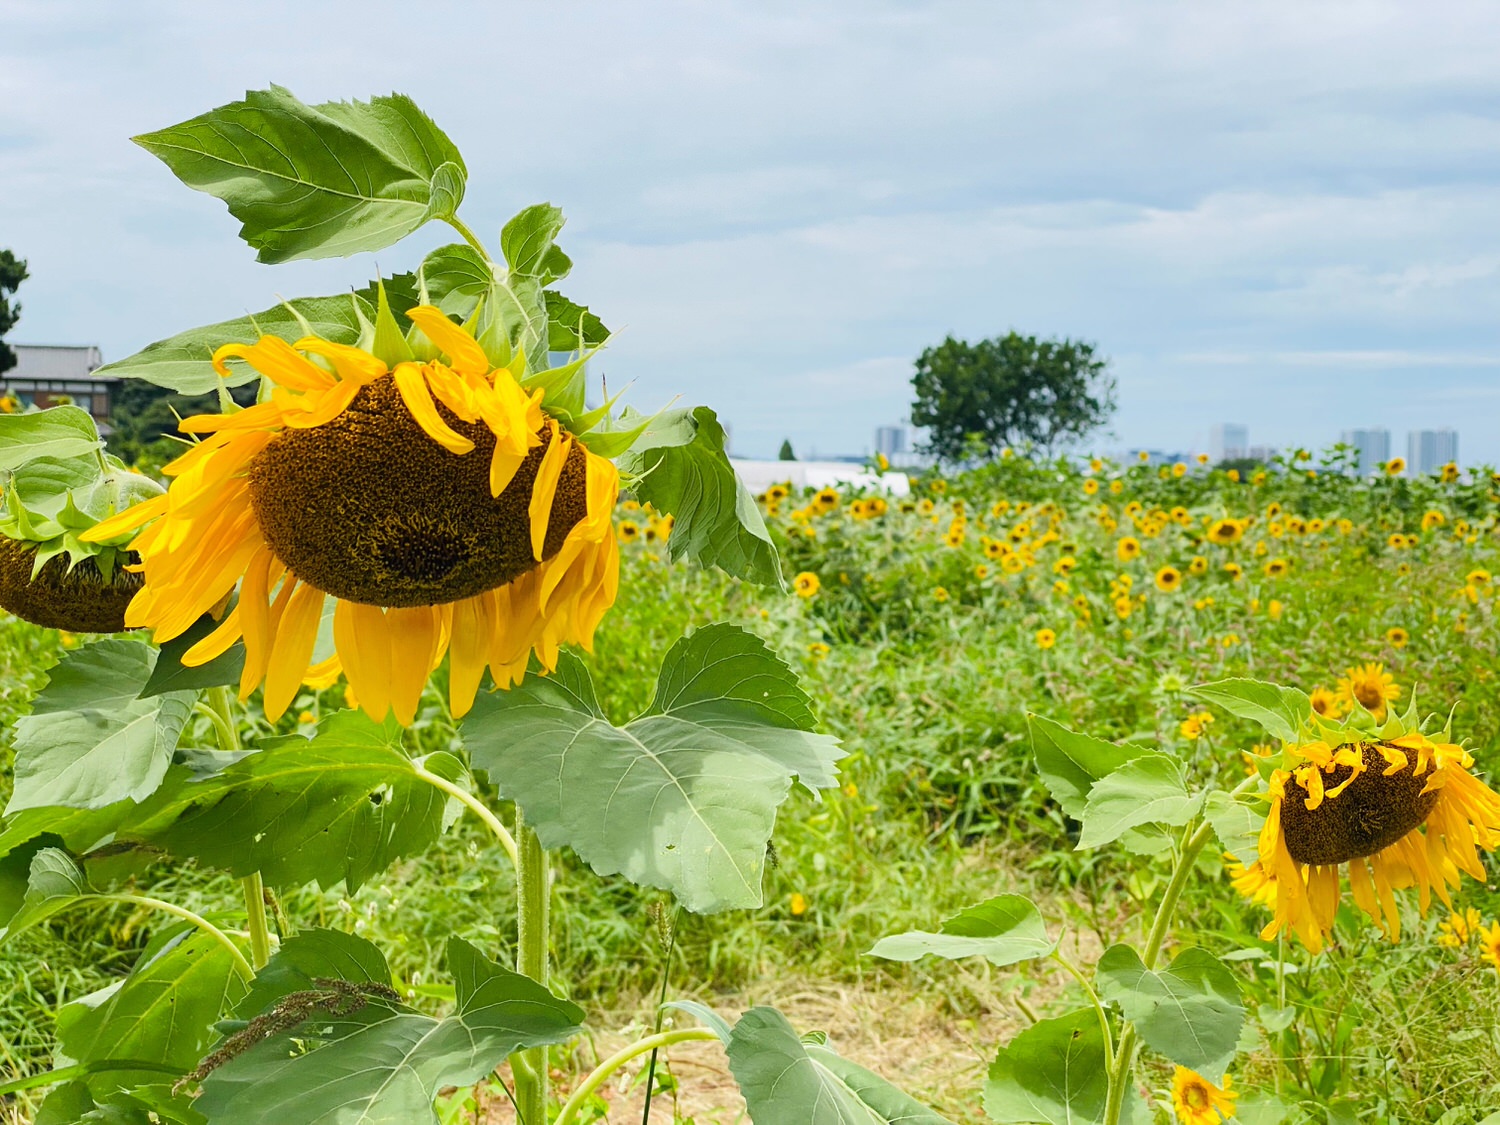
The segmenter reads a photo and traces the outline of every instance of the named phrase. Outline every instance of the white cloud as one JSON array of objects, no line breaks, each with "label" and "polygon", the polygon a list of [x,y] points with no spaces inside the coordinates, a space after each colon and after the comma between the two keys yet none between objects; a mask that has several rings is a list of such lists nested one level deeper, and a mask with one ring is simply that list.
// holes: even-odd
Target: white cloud
[{"label": "white cloud", "polygon": [[[1500,32],[1488,3],[1075,4],[658,2],[425,6],[277,1],[233,8],[160,0],[129,5],[11,0],[0,15],[0,241],[31,259],[19,339],[98,339],[113,356],[184,327],[268,305],[275,295],[336,291],[369,276],[374,260],[256,266],[218,202],[189,192],[127,139],[278,80],[311,101],[405,89],[457,139],[469,158],[472,225],[488,233],[523,203],[550,197],[572,216],[565,243],[579,265],[566,289],[627,330],[601,366],[645,408],[679,393],[720,408],[745,452],[771,452],[783,435],[828,452],[863,449],[873,427],[904,412],[911,357],[949,332],[970,337],[1015,330],[1092,338],[1116,361],[1123,405],[1116,429],[1127,443],[1177,447],[1215,421],[1245,418],[1264,439],[1317,443],[1360,421],[1393,425],[1448,409],[1465,430],[1465,454],[1500,459],[1500,443],[1463,403],[1489,408],[1500,284],[1500,77],[1493,68]],[[408,268],[444,235],[435,229],[378,256],[382,269]],[[1351,378],[1379,388],[1357,398],[1368,417],[1351,417]]]}]

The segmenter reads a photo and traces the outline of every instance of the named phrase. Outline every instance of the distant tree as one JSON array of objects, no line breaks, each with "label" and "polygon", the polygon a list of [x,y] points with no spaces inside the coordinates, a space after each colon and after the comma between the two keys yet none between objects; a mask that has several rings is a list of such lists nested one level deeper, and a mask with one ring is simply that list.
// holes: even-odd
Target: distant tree
[{"label": "distant tree", "polygon": [[797,460],[795,453],[789,439],[784,439],[777,458],[782,461],[793,461]]},{"label": "distant tree", "polygon": [[16,325],[21,313],[20,303],[11,304],[11,296],[28,276],[26,261],[17,258],[11,250],[0,250],[0,374],[14,367],[17,361],[15,354],[2,338]]},{"label": "distant tree", "polygon": [[926,429],[930,438],[921,449],[953,464],[992,459],[1002,448],[1031,442],[1049,452],[1057,445],[1081,438],[1106,422],[1115,409],[1115,381],[1092,345],[1068,340],[1042,340],[1013,333],[972,344],[949,337],[917,358],[912,382],[917,396],[911,414],[912,424]]}]

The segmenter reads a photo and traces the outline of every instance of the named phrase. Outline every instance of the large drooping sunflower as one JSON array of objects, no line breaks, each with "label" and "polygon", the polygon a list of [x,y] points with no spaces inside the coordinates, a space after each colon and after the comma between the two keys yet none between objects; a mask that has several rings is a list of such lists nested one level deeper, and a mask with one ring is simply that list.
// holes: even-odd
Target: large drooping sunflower
[{"label": "large drooping sunflower", "polygon": [[[309,336],[290,344],[276,337],[218,348],[213,363],[222,375],[230,358],[242,359],[276,385],[269,399],[236,413],[188,417],[180,429],[205,437],[163,470],[172,481],[166,495],[128,509],[88,533],[95,538],[144,527],[130,544],[143,560],[144,584],[125,613],[128,625],[149,627],[159,643],[177,636],[239,589],[238,601],[215,630],[185,653],[184,664],[203,664],[243,638],[246,657],[239,688],[242,700],[264,683],[264,712],[274,720],[289,706],[305,679],[341,665],[357,703],[372,717],[412,722],[425,681],[447,652],[450,657],[450,703],[456,716],[468,712],[487,666],[501,687],[521,680],[533,653],[550,670],[563,643],[589,644],[618,587],[618,548],[611,520],[620,480],[612,462],[591,452],[544,409],[544,389],[523,387],[524,359],[496,368],[473,336],[433,306],[418,306],[406,314],[430,343],[431,358],[388,363],[365,350]],[[334,657],[309,671],[326,600],[331,597]]]},{"label": "large drooping sunflower", "polygon": [[1449,888],[1459,886],[1461,871],[1482,882],[1486,876],[1477,851],[1500,848],[1500,796],[1469,772],[1474,758],[1443,730],[1431,738],[1421,732],[1412,704],[1404,716],[1393,716],[1375,730],[1367,722],[1317,726],[1324,737],[1288,747],[1281,766],[1271,773],[1268,784],[1269,812],[1260,834],[1257,861],[1237,877],[1242,892],[1271,902],[1275,915],[1261,935],[1269,939],[1287,926],[1315,953],[1331,930],[1340,898],[1340,868],[1346,868],[1354,902],[1395,941],[1401,925],[1393,890],[1415,885],[1424,914],[1434,894],[1451,908]]}]

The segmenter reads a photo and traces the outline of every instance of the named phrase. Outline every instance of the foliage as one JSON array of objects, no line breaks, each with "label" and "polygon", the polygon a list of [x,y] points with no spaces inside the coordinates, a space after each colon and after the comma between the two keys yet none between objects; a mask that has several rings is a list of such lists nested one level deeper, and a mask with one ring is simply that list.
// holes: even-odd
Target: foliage
[{"label": "foliage", "polygon": [[924,449],[950,464],[992,459],[1005,447],[1033,444],[1046,451],[1082,438],[1107,422],[1114,409],[1114,382],[1103,359],[1095,357],[1094,345],[1070,340],[1042,340],[1013,333],[972,344],[949,337],[917,357],[912,384],[916,395],[910,416],[914,425],[928,431]]},{"label": "foliage", "polygon": [[26,261],[16,257],[13,251],[0,248],[0,375],[12,369],[17,361],[14,353],[4,341],[4,337],[16,324],[22,311],[19,303],[12,303],[12,296],[29,275]]},{"label": "foliage", "polygon": [[789,439],[784,439],[780,447],[778,454],[778,460],[785,461],[793,461],[797,460],[791,443]]}]

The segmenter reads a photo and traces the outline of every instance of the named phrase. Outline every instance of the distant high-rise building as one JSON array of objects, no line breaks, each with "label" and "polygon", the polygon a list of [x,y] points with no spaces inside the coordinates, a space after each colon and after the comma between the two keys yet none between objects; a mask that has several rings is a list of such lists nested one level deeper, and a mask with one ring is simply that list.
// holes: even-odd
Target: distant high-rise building
[{"label": "distant high-rise building", "polygon": [[1409,469],[1414,474],[1425,475],[1440,469],[1445,463],[1458,461],[1458,433],[1448,427],[1435,430],[1423,430],[1409,431],[1407,460]]},{"label": "distant high-rise building", "polygon": [[1262,445],[1249,446],[1242,455],[1253,460],[1269,463],[1275,459],[1281,451],[1276,446]]},{"label": "distant high-rise building", "polygon": [[1227,460],[1246,457],[1248,447],[1248,428],[1241,424],[1224,423],[1212,427],[1210,437],[1210,458],[1215,463]]},{"label": "distant high-rise building", "polygon": [[905,427],[897,425],[884,425],[876,428],[875,435],[875,452],[890,457],[903,454],[907,451],[907,436]]},{"label": "distant high-rise building", "polygon": [[1386,463],[1390,458],[1390,433],[1388,429],[1358,429],[1342,431],[1340,440],[1344,444],[1352,447],[1357,453],[1356,473],[1361,476],[1368,475]]}]

